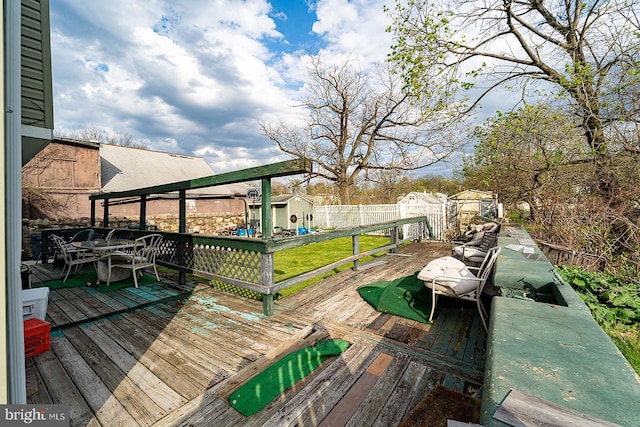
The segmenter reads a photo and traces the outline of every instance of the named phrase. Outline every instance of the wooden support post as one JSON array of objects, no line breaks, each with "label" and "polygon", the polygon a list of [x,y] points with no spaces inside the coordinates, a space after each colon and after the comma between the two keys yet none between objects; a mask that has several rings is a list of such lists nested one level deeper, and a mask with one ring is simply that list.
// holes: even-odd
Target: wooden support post
[{"label": "wooden support post", "polygon": [[391,249],[390,253],[396,253],[398,252],[397,247],[397,243],[399,239],[399,228],[398,226],[394,226],[391,233],[390,240],[391,245],[396,245]]},{"label": "wooden support post", "polygon": [[[186,190],[182,189],[179,192],[179,233],[186,233]],[[180,285],[183,286],[186,284],[186,272],[180,268],[179,272],[178,279]],[[184,260],[185,256],[184,257],[185,245],[180,243],[178,246],[178,255],[180,260]]]},{"label": "wooden support post", "polygon": [[140,200],[140,217],[139,222],[140,230],[146,230],[146,207],[147,195],[141,195]]},{"label": "wooden support post", "polygon": [[186,233],[186,190],[182,189],[179,192],[179,233]]},{"label": "wooden support post", "polygon": [[96,209],[95,199],[91,199],[90,202],[90,223],[91,227],[95,227],[96,225],[96,216],[95,207]]},{"label": "wooden support post", "polygon": [[106,198],[103,203],[103,228],[108,228],[109,224],[109,200],[110,199]]},{"label": "wooden support post", "polygon": [[[261,253],[260,274],[260,284],[270,289],[274,286],[274,253]],[[274,302],[273,293],[263,294],[263,313],[265,316],[269,316],[273,314],[274,306]]]},{"label": "wooden support post", "polygon": [[269,316],[273,315],[274,303],[274,298],[273,294],[263,294],[263,313],[265,316]]},{"label": "wooden support post", "polygon": [[271,203],[271,178],[263,178],[262,181],[262,205],[261,216],[262,238],[264,240],[270,240],[272,237],[273,229],[273,225]]},{"label": "wooden support post", "polygon": [[[352,251],[354,256],[359,254],[360,253],[359,244],[359,235],[353,235],[352,238]],[[359,267],[359,261],[360,260],[356,259],[353,261],[353,265],[352,270],[354,271],[358,271]]]}]

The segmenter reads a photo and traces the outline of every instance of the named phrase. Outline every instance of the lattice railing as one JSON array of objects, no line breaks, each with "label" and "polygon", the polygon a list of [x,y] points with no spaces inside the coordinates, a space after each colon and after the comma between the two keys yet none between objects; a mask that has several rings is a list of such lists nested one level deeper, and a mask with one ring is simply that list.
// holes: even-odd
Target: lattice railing
[{"label": "lattice railing", "polygon": [[251,283],[260,284],[261,276],[261,254],[256,252],[249,251],[220,246],[213,246],[201,244],[196,244],[193,249],[193,264],[191,268],[197,272],[208,273],[233,279]]},{"label": "lattice railing", "polygon": [[[401,243],[433,236],[427,217],[424,216],[327,232],[267,240],[220,236],[207,236],[160,232],[163,238],[157,258],[159,264],[180,271],[180,282],[184,280],[186,272],[195,273],[214,280],[236,286],[263,294],[263,309],[265,314],[271,314],[273,310],[273,295],[280,290],[335,268],[349,262],[353,262],[356,269],[360,258],[382,251],[395,250]],[[354,251],[354,255],[319,268],[313,271],[276,283],[274,281],[274,254],[279,251],[348,236],[354,236],[390,229],[390,244],[367,252]],[[150,232],[134,230],[117,230],[116,237],[133,239]],[[408,236],[399,237],[399,229],[407,225],[411,231]],[[102,231],[107,229],[96,229]]]}]

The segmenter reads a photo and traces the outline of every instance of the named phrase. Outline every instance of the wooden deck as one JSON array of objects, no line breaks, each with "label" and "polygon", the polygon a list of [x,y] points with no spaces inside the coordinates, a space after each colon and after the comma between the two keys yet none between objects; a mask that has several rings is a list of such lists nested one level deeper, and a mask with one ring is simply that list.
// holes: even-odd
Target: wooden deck
[{"label": "wooden deck", "polygon": [[[388,254],[356,272],[347,269],[295,295],[276,302],[275,315],[268,317],[261,316],[262,303],[222,292],[204,284],[189,283],[184,288],[165,277],[160,283],[106,292],[87,287],[51,290],[47,315],[52,324],[51,350],[27,359],[28,403],[63,403],[70,407],[71,426],[135,426],[214,425],[219,426],[400,425],[425,396],[439,385],[474,397],[482,386],[485,334],[473,304],[441,298],[433,326],[375,312],[357,293],[356,287],[381,279],[389,280],[414,273],[435,256],[448,254],[451,245],[424,242],[404,246],[398,254]],[[324,363],[321,368],[279,396],[267,408],[247,418],[228,405],[227,397],[240,385],[282,355],[328,337],[345,339],[352,344],[343,354]]]}]

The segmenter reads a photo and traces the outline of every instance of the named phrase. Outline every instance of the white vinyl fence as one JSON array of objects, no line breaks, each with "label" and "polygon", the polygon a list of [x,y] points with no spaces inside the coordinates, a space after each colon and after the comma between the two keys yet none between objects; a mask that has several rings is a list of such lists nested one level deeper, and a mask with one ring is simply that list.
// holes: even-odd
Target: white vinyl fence
[{"label": "white vinyl fence", "polygon": [[[427,216],[433,232],[432,240],[442,240],[447,226],[447,218],[444,206],[424,205],[386,204],[388,205],[334,205],[314,206],[313,219],[314,228],[325,229],[337,229],[376,224],[394,220],[420,216]],[[414,235],[418,237],[418,229],[416,224],[403,226],[402,232],[405,237]],[[385,231],[380,231],[375,234],[385,234]]]}]

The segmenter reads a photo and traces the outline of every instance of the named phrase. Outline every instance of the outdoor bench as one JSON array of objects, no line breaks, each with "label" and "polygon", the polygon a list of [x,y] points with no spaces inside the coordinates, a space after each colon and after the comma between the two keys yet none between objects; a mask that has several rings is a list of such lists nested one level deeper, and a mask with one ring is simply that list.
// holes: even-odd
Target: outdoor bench
[{"label": "outdoor bench", "polygon": [[[574,411],[624,426],[640,426],[640,378],[615,345],[593,318],[588,308],[573,289],[555,275],[553,267],[521,226],[503,224],[497,243],[503,248],[494,268],[493,281],[503,294],[493,298],[486,349],[481,418],[482,425],[495,426],[507,425],[495,419],[493,415],[512,389],[533,396]],[[533,243],[533,250],[522,251],[518,246],[529,246]]]}]

